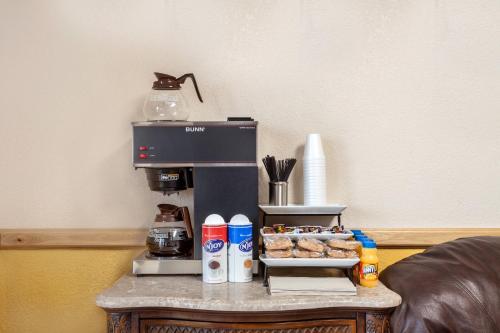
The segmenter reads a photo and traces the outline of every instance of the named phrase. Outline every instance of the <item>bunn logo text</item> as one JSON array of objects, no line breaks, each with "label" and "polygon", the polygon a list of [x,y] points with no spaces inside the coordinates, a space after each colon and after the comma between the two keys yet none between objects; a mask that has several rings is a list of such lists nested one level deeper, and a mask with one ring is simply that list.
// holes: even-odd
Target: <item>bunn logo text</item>
[{"label": "bunn logo text", "polygon": [[205,131],[205,127],[187,127],[185,128],[186,132],[190,133],[191,132],[196,133],[200,133]]}]

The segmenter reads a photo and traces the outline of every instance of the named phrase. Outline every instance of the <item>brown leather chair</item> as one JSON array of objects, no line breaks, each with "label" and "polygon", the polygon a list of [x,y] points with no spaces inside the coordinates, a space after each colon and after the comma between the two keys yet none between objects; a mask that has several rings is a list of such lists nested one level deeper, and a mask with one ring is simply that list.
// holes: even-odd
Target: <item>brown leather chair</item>
[{"label": "brown leather chair", "polygon": [[391,332],[396,333],[418,333],[422,332],[443,333],[451,332],[494,333],[500,333],[500,237],[485,237],[464,238],[434,246],[422,253],[411,256],[388,267],[380,274],[380,280],[388,287],[401,295],[403,302],[393,313],[391,319]]}]

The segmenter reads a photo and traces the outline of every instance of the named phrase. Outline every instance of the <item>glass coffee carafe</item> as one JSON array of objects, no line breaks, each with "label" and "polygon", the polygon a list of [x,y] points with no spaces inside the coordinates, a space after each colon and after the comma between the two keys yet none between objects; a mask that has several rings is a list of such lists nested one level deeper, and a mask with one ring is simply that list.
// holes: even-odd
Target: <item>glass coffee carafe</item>
[{"label": "glass coffee carafe", "polygon": [[150,256],[163,257],[186,257],[192,255],[193,243],[193,234],[188,207],[181,207],[169,204],[159,204],[160,214],[157,214],[155,220],[150,227],[146,242]]},{"label": "glass coffee carafe", "polygon": [[202,98],[197,85],[194,75],[191,73],[185,74],[177,78],[171,75],[155,72],[156,79],[158,80],[153,83],[153,87],[149,95],[144,104],[143,112],[147,120],[183,121],[188,119],[190,111],[190,108],[188,100],[184,95],[181,89],[181,84],[184,84],[186,79],[189,78],[193,81],[196,93],[200,102],[203,102]]}]

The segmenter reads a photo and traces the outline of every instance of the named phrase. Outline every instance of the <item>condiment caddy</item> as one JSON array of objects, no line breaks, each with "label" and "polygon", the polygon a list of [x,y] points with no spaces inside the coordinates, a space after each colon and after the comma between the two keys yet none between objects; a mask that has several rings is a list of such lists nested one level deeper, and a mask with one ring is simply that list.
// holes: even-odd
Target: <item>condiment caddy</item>
[{"label": "condiment caddy", "polygon": [[[359,262],[359,251],[356,252],[352,249],[338,248],[332,243],[330,247],[325,242],[344,242],[354,236],[352,232],[344,229],[341,223],[341,214],[347,206],[339,204],[333,204],[316,207],[295,205],[283,206],[258,205],[260,210],[263,221],[263,228],[259,231],[264,242],[263,251],[259,258],[263,265],[264,285],[268,284],[269,267],[313,267],[338,268],[344,270],[346,275],[353,281],[354,277],[353,269]],[[302,217],[307,218],[315,216],[330,216],[337,219],[337,226],[328,227],[307,225],[295,227],[282,225],[267,226],[269,216],[277,216]],[[279,239],[284,240],[282,246],[266,246],[270,241]],[[359,249],[360,243],[356,242],[355,248]],[[273,251],[283,251],[281,252],[268,252]]]},{"label": "condiment caddy", "polygon": [[375,287],[378,283],[378,266],[379,260],[377,256],[377,250],[375,241],[364,234],[359,230],[351,230],[355,240],[349,240],[333,239],[322,241],[312,238],[304,237],[293,241],[290,237],[280,234],[273,238],[264,238],[264,249],[263,254],[259,257],[264,266],[264,285],[268,285],[269,274],[268,273],[268,268],[273,267],[309,267],[338,268],[343,270],[345,274],[354,284],[358,283],[362,286],[367,287]]}]

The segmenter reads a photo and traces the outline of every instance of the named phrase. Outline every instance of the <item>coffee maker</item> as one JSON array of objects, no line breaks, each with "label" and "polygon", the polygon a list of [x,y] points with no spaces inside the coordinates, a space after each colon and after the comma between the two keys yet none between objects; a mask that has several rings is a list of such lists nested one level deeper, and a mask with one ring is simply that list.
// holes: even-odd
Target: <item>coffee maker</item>
[{"label": "coffee maker", "polygon": [[[192,249],[189,256],[172,257],[168,256],[157,256],[147,251],[133,261],[133,273],[137,275],[162,274],[202,274],[202,262],[201,227],[206,217],[211,214],[219,214],[227,221],[236,214],[245,214],[254,224],[254,243],[258,238],[258,172],[256,156],[257,152],[257,122],[250,118],[228,118],[228,121],[149,121],[132,123],[133,131],[133,164],[136,169],[141,168],[145,169],[150,190],[170,194],[192,188],[193,210],[191,214],[192,230]],[[258,259],[258,247],[254,246],[253,259]]]}]

